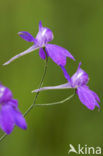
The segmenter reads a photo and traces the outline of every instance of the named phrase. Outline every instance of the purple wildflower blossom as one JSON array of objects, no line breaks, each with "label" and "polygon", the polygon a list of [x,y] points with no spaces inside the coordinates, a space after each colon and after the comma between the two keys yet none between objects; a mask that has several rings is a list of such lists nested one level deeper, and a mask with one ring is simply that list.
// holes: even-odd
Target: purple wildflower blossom
[{"label": "purple wildflower blossom", "polygon": [[[88,74],[82,69],[80,68],[81,64],[80,62],[78,68],[76,72],[71,78],[71,84],[69,81],[68,83],[56,86],[46,87],[44,87],[40,89],[35,90],[32,92],[37,92],[38,90],[42,91],[45,90],[60,89],[65,89],[72,88],[76,89],[76,93],[78,96],[80,100],[88,109],[93,110],[95,107],[96,105],[99,109],[100,107],[98,103],[99,101],[100,103],[100,100],[97,94],[91,90],[89,88],[87,85],[87,84],[89,80]],[[68,77],[68,75],[65,69],[66,68],[62,69],[64,72],[65,77]]]},{"label": "purple wildflower blossom", "polygon": [[19,110],[18,107],[18,101],[14,99],[13,98],[12,93],[9,88],[6,87],[1,84],[0,85],[0,127],[6,134],[10,134],[12,131],[15,125],[16,125],[21,128],[25,130],[27,127],[26,122],[23,116]]},{"label": "purple wildflower blossom", "polygon": [[[37,35],[35,39],[30,33],[23,31],[18,33],[20,37],[21,37],[25,40],[29,42],[32,42],[33,44],[34,45],[30,47],[30,48],[23,52],[15,56],[5,63],[3,64],[6,65],[10,63],[14,60],[26,54],[30,53],[35,50],[38,49],[39,49],[39,54],[41,58],[42,59],[46,59],[46,56],[50,57],[56,64],[64,67],[66,64],[66,57],[70,57],[68,58],[75,60],[73,56],[72,56],[70,52],[63,48],[59,46],[53,44],[49,44],[47,43],[53,40],[53,34],[51,30],[49,28],[43,27],[41,22],[40,20],[39,27],[39,33],[38,31]],[[45,47],[45,52],[44,50]]]}]

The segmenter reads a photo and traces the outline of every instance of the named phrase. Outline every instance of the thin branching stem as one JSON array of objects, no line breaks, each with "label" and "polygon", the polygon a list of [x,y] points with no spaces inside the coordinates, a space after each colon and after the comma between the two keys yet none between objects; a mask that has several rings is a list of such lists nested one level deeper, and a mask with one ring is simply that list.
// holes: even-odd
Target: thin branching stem
[{"label": "thin branching stem", "polygon": [[[51,106],[61,104],[73,98],[75,94],[75,91],[73,94],[66,98],[60,101],[51,103],[43,104],[36,104],[36,101],[40,92],[39,88],[40,89],[42,87],[43,83],[47,70],[48,57],[46,57],[45,67],[44,68],[44,72],[41,80],[40,83],[38,91],[35,96],[33,103],[27,110],[24,114],[23,116],[25,116],[23,117],[27,116],[28,113],[32,110],[34,106]],[[4,140],[6,136],[8,136],[6,133],[2,135],[0,139],[0,142]]]},{"label": "thin branching stem", "polygon": [[[33,103],[27,110],[24,114],[23,116],[25,117],[33,108],[35,104],[37,99],[40,92],[41,91],[38,91],[35,96]],[[48,57],[46,57],[45,65],[44,70],[44,72],[42,78],[40,82],[39,89],[42,87],[45,76],[47,71]],[[6,136],[8,136],[5,132],[0,138],[0,142],[4,140]]]},{"label": "thin branching stem", "polygon": [[[60,101],[51,103],[43,104],[35,104],[35,100],[34,102],[24,114],[24,116],[26,116],[34,106],[34,105],[37,106],[41,106],[39,107],[44,106],[51,106],[61,104],[73,98],[75,94],[75,91],[73,94],[66,98]],[[0,139],[0,143],[7,135],[6,132]],[[35,95],[35,97],[36,97],[36,96]]]},{"label": "thin branching stem", "polygon": [[75,94],[74,92],[73,94],[66,98],[60,101],[51,103],[43,104],[35,104],[35,106],[51,106],[61,104],[73,98]]},{"label": "thin branching stem", "polygon": [[0,138],[0,143],[3,139],[4,141],[4,139],[7,135],[5,132]]},{"label": "thin branching stem", "polygon": [[[24,114],[24,117],[31,111],[35,104],[38,96],[40,92],[40,89],[36,94],[32,105],[30,106]],[[46,57],[46,64],[45,62],[44,72],[39,86],[39,89],[42,87],[43,83],[47,70],[48,57],[47,59]]]}]

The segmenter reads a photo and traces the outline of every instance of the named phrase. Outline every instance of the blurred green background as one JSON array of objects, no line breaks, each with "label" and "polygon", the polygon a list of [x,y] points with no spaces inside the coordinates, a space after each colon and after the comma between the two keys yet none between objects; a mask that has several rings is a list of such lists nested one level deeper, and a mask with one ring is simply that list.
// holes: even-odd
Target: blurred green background
[{"label": "blurred green background", "polygon": [[[48,27],[54,32],[54,39],[52,43],[62,46],[69,50],[75,57],[77,61],[75,62],[67,58],[67,64],[66,68],[71,76],[76,70],[80,60],[82,63],[82,67],[89,75],[90,79],[89,84],[90,88],[96,92],[101,97],[101,113],[96,109],[93,111],[88,110],[79,100],[77,96],[76,96],[71,100],[61,105],[44,107],[35,107],[26,118],[28,125],[27,131],[24,131],[16,127],[12,134],[6,138],[3,142],[0,143],[0,156],[68,156],[69,144],[73,144],[75,148],[79,144],[83,145],[94,146],[94,147],[103,145],[103,112],[102,107],[103,99],[102,101],[103,91],[103,20],[103,0],[28,0],[7,0],[5,1],[1,0],[0,3],[0,71],[0,81],[12,90],[14,98],[19,100],[19,107],[23,114],[32,103],[35,94],[31,94],[32,89],[37,89],[43,72],[44,62],[40,58],[37,51],[34,52],[19,59],[7,66],[3,67],[2,64],[10,58],[31,46],[31,44],[21,39],[17,34],[20,31],[27,31],[35,36],[38,31],[38,24],[41,19],[44,26]],[[44,82],[44,86],[51,85],[58,85],[66,82],[62,72],[58,66],[50,59],[48,67],[48,71]],[[73,90],[58,90],[56,91],[49,91],[41,92],[36,103],[44,103],[62,100],[72,94]],[[0,135],[2,135],[3,131],[0,131]]]}]

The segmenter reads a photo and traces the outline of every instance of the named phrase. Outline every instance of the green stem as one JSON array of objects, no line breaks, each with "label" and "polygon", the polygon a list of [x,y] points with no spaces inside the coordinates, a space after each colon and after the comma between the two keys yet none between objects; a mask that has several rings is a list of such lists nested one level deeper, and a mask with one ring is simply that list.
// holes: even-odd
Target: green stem
[{"label": "green stem", "polygon": [[[33,103],[27,110],[24,114],[24,117],[31,111],[35,104],[38,96],[40,92],[41,91],[38,91],[35,96]],[[39,89],[42,87],[43,83],[47,70],[47,68],[48,58],[46,56],[46,61],[44,69],[44,73],[41,80],[39,87]]]},{"label": "green stem", "polygon": [[[38,91],[35,96],[33,103],[27,110],[24,114],[23,116],[25,117],[33,108],[35,104],[37,99],[40,92],[41,91]],[[39,89],[42,87],[43,83],[47,70],[48,57],[46,55],[46,60],[45,64],[44,71],[42,78],[40,82]],[[1,143],[2,139],[3,141],[5,137],[8,136],[6,133],[5,134],[1,136],[0,141]]]},{"label": "green stem", "polygon": [[[25,117],[32,108],[33,108],[34,104],[36,105],[34,106],[51,106],[61,104],[73,98],[75,94],[75,91],[73,94],[66,98],[60,101],[51,103],[43,104],[35,104],[34,102],[24,114]],[[0,138],[0,142],[8,135],[6,134],[5,134]]]},{"label": "green stem", "polygon": [[5,132],[0,138],[0,143],[7,135]]},{"label": "green stem", "polygon": [[73,94],[66,98],[60,101],[51,103],[43,104],[35,104],[35,106],[51,106],[61,104],[73,98],[75,94],[74,92]]}]

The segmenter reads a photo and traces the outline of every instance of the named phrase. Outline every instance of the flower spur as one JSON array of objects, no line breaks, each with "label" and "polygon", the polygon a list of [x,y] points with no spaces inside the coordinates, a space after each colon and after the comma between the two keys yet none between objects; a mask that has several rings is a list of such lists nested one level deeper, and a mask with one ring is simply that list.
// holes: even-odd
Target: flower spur
[{"label": "flower spur", "polygon": [[[87,85],[87,84],[89,80],[88,74],[82,69],[80,68],[81,64],[80,62],[78,68],[76,72],[71,78],[71,83],[69,82],[66,83],[61,85],[48,87],[44,87],[39,89],[39,91],[47,90],[62,89],[74,88],[76,90],[76,94],[77,94],[80,100],[88,109],[93,110],[95,107],[96,105],[100,110],[100,107],[98,103],[99,101],[100,103],[100,100],[97,94],[91,90],[89,88]],[[64,70],[64,74],[66,78],[68,76],[66,70]],[[38,89],[37,89],[32,92],[38,92]]]}]

